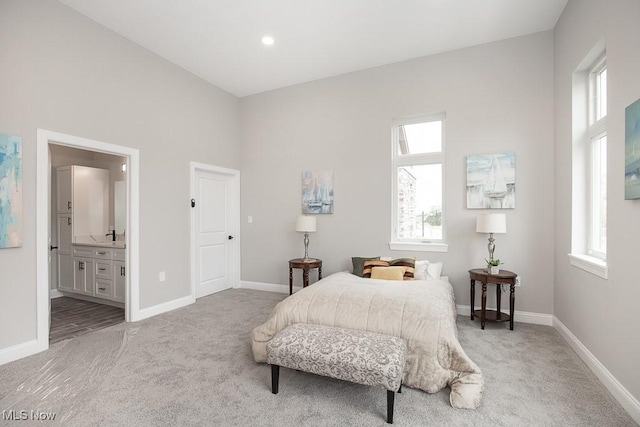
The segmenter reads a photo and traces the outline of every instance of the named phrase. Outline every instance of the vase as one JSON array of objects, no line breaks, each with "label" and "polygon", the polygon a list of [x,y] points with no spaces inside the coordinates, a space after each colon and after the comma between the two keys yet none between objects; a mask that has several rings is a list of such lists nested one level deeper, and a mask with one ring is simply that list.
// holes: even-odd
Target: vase
[{"label": "vase", "polygon": [[498,275],[499,273],[499,266],[489,266],[490,272],[490,274],[494,275]]}]

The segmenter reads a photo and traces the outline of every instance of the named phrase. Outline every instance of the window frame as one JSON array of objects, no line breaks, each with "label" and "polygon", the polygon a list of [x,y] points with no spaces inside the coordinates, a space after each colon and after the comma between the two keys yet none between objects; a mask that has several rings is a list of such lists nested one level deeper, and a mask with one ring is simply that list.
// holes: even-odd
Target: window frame
[{"label": "window frame", "polygon": [[[600,202],[604,193],[604,204],[607,200],[608,149],[607,132],[608,92],[606,52],[603,48],[598,55],[590,54],[576,71],[574,75],[573,102],[573,128],[574,138],[573,161],[572,210],[572,247],[569,256],[570,264],[607,280],[608,277],[606,238],[607,230],[607,207],[602,211]],[[601,248],[594,244],[594,239],[601,236],[604,231],[605,248]],[[604,144],[604,160],[600,155],[603,142]],[[605,78],[603,86],[602,72]],[[595,225],[604,223],[603,227]]]},{"label": "window frame", "polygon": [[[392,154],[391,158],[392,168],[391,239],[389,246],[391,250],[416,251],[447,252],[445,211],[446,189],[445,179],[446,125],[446,113],[438,113],[393,120],[391,144]],[[421,239],[399,238],[398,233],[398,211],[399,207],[398,182],[398,168],[404,166],[435,165],[441,165],[441,189],[442,199],[441,203],[442,239]],[[398,147],[400,126],[430,122],[441,121],[441,151],[437,152],[402,155],[398,155]]]}]

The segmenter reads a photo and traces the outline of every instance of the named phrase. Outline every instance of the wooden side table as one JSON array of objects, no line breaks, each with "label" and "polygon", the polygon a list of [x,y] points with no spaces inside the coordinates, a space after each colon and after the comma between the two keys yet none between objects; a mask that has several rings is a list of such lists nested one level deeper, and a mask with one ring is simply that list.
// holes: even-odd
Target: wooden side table
[{"label": "wooden side table", "polygon": [[322,279],[322,260],[318,259],[309,259],[297,258],[289,260],[289,276],[290,296],[293,292],[293,270],[294,268],[303,270],[303,288],[309,286],[309,270],[318,268],[318,280]]},{"label": "wooden side table", "polygon": [[[486,269],[473,269],[469,271],[470,277],[471,321],[476,316],[480,316],[481,324],[481,329],[485,329],[485,320],[500,322],[510,321],[510,330],[513,330],[514,326],[515,292],[515,287],[517,274],[513,272],[505,270],[500,270],[500,273],[495,275],[490,274]],[[488,282],[496,285],[496,291],[497,305],[496,310],[486,310],[486,291]],[[509,314],[501,313],[501,284],[510,284],[510,305]],[[482,284],[482,301],[481,310],[475,310],[475,282],[479,280]]]}]

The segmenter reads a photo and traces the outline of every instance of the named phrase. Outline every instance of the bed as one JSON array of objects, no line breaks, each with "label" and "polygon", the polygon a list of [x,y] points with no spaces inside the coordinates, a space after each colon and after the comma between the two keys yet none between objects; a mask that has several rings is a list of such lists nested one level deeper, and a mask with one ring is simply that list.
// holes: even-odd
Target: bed
[{"label": "bed", "polygon": [[478,407],[482,398],[483,376],[476,364],[466,354],[457,339],[456,312],[453,290],[449,281],[436,279],[396,281],[362,278],[347,272],[337,272],[291,295],[276,306],[267,321],[252,331],[252,347],[254,358],[257,362],[266,362],[266,343],[278,332],[288,326],[297,323],[318,324],[381,333],[405,338],[408,348],[407,361],[403,378],[403,385],[434,393],[447,386],[451,387],[450,402],[453,407],[474,409]]}]

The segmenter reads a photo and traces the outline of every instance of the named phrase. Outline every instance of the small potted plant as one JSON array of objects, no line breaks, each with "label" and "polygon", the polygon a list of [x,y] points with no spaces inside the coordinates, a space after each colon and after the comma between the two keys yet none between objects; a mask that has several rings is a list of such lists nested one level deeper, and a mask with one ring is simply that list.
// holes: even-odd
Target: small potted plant
[{"label": "small potted plant", "polygon": [[501,263],[500,259],[495,259],[491,258],[490,260],[486,260],[487,262],[487,270],[488,268],[490,274],[495,275],[499,274],[499,267]]}]

